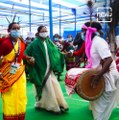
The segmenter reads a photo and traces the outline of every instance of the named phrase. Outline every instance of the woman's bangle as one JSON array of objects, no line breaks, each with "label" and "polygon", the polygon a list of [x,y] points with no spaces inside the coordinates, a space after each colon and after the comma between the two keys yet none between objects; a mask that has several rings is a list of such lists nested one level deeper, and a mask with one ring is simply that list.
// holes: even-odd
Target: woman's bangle
[{"label": "woman's bangle", "polygon": [[2,75],[1,71],[0,74],[1,75]]}]

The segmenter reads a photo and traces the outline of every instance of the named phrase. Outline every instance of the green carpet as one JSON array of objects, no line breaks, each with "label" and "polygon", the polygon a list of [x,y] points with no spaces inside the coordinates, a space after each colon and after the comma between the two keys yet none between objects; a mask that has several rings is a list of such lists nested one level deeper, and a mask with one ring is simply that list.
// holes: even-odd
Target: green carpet
[{"label": "green carpet", "polygon": [[[90,110],[88,108],[88,101],[86,101],[81,98],[76,94],[72,95],[71,97],[67,96],[65,89],[63,78],[64,80],[64,77],[65,73],[63,73],[61,77],[61,81],[59,81],[64,94],[66,100],[69,106],[69,111],[66,113],[59,115],[58,115],[48,112],[41,110],[42,111],[38,110],[35,110],[34,107],[35,100],[34,95],[32,84],[29,82],[27,82],[27,91],[28,101],[27,105],[26,118],[25,120],[93,120],[92,114]],[[111,117],[110,120],[119,120],[119,108],[116,108],[113,112]],[[0,120],[4,120],[2,118],[2,112],[1,107],[0,108]],[[0,99],[0,106],[1,106],[1,97]]]}]

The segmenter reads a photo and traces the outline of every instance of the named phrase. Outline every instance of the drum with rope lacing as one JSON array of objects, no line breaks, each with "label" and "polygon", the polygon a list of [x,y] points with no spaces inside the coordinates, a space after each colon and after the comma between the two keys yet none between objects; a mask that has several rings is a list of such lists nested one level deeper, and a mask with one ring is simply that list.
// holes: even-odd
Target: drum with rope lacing
[{"label": "drum with rope lacing", "polygon": [[97,73],[98,71],[95,69],[78,68],[73,68],[69,70],[66,75],[65,80],[66,89],[68,92],[68,94],[72,94],[74,91],[81,97],[86,100],[91,101],[95,100],[101,96],[104,90],[105,84],[104,79],[102,76],[98,83],[96,87],[94,89],[91,85],[93,79],[93,75]]}]

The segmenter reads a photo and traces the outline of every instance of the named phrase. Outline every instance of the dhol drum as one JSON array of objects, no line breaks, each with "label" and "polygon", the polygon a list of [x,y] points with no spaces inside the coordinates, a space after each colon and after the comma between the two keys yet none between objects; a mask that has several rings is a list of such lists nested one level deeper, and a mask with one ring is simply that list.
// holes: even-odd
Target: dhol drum
[{"label": "dhol drum", "polygon": [[97,71],[94,69],[78,68],[75,68],[71,69],[71,70],[67,72],[65,79],[66,91],[67,89],[68,94],[71,94],[75,92],[81,97],[86,100],[91,101],[95,100],[101,96],[104,90],[105,82],[104,84],[104,79],[102,76],[97,86],[94,89],[91,85],[91,83],[93,79],[92,79],[93,77],[92,76],[98,72],[99,71]]}]

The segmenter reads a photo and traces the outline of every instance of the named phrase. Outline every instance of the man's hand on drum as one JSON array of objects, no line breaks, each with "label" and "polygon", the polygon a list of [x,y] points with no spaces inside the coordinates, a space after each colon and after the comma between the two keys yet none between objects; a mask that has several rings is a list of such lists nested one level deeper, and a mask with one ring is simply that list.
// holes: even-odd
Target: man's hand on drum
[{"label": "man's hand on drum", "polygon": [[97,86],[99,81],[101,77],[101,75],[99,74],[94,74],[92,77],[91,86],[92,88],[96,88],[96,86]]}]

